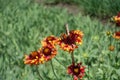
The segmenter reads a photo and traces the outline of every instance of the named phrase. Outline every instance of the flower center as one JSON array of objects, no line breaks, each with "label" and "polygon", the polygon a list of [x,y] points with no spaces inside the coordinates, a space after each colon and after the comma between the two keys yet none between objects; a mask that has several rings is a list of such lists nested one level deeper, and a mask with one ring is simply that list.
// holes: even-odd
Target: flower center
[{"label": "flower center", "polygon": [[51,49],[46,47],[46,48],[43,49],[43,54],[47,56],[50,55],[51,55]]},{"label": "flower center", "polygon": [[80,68],[78,66],[74,66],[73,70],[73,74],[78,75],[80,74]]},{"label": "flower center", "polygon": [[66,44],[71,45],[75,43],[74,38],[71,36],[69,36],[65,38],[64,37],[63,42]]},{"label": "flower center", "polygon": [[74,68],[74,72],[77,73],[79,72],[79,69],[78,68]]}]

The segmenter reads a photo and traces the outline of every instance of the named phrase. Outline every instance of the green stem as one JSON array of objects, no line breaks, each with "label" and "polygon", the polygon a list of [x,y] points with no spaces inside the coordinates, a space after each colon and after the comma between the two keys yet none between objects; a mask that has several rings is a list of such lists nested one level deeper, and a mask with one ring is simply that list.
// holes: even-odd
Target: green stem
[{"label": "green stem", "polygon": [[[90,73],[89,70],[89,59],[87,59],[88,66],[88,76],[89,74]],[[89,80],[89,76],[88,77],[88,80]]]},{"label": "green stem", "polygon": [[[75,65],[74,56],[73,52],[72,51],[71,54],[72,64]],[[73,80],[74,80],[74,76],[73,75]]]},{"label": "green stem", "polygon": [[66,66],[63,64],[55,57],[54,59],[66,69]]},{"label": "green stem", "polygon": [[75,64],[74,57],[74,56],[73,52],[71,52],[72,64]]},{"label": "green stem", "polygon": [[38,74],[39,78],[39,80],[44,80],[40,74],[40,73],[38,69],[38,64],[36,67],[36,73]]},{"label": "green stem", "polygon": [[118,58],[119,60],[118,55],[120,51],[120,43],[119,41],[116,45],[116,47],[118,50],[116,54],[115,61],[116,59],[116,66],[118,61]]},{"label": "green stem", "polygon": [[51,59],[51,64],[53,73],[55,76],[57,80],[59,80],[54,70],[53,64]]}]

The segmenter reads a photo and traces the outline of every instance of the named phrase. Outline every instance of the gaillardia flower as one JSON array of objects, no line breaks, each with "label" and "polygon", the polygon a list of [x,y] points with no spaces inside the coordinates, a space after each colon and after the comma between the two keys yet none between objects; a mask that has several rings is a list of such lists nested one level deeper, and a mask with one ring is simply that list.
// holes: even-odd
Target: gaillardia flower
[{"label": "gaillardia flower", "polygon": [[113,21],[115,21],[117,26],[120,26],[120,13],[118,13],[118,15],[113,17]]},{"label": "gaillardia flower", "polygon": [[109,47],[108,49],[111,51],[114,51],[115,47],[112,45],[110,46]]},{"label": "gaillardia flower", "polygon": [[78,80],[79,77],[81,80],[84,75],[85,71],[85,67],[80,64],[82,63],[80,63],[75,64],[77,65],[73,64],[69,66],[68,65],[67,73],[71,75],[73,75],[74,79],[74,80]]},{"label": "gaillardia flower", "polygon": [[116,40],[120,40],[120,31],[118,31],[113,34],[113,38],[118,39]]},{"label": "gaillardia flower", "polygon": [[37,51],[33,51],[33,53],[32,51],[30,55],[25,55],[24,64],[27,64],[34,65],[32,64],[36,65],[42,63],[44,63],[44,58],[42,54]]},{"label": "gaillardia flower", "polygon": [[65,34],[62,34],[59,40],[59,43],[58,43],[63,50],[71,52],[75,50],[74,49],[78,47],[77,44],[82,44],[82,40],[83,34],[81,31],[77,30],[73,30],[69,32],[71,33],[69,35]]},{"label": "gaillardia flower", "polygon": [[57,52],[56,48],[54,46],[46,45],[48,46],[43,46],[42,49],[41,47],[39,51],[44,55],[45,61],[51,60],[52,58],[56,56]]},{"label": "gaillardia flower", "polygon": [[47,46],[48,45],[53,46],[57,44],[58,42],[58,38],[52,35],[50,36],[49,36],[42,41],[41,42],[43,46]]}]

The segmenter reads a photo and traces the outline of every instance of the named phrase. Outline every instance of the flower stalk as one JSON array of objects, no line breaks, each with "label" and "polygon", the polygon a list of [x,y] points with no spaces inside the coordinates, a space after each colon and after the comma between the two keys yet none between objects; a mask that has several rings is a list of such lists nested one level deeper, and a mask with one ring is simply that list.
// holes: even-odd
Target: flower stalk
[{"label": "flower stalk", "polygon": [[66,66],[63,64],[55,57],[54,59],[66,69]]},{"label": "flower stalk", "polygon": [[38,74],[39,78],[39,80],[44,80],[40,74],[39,70],[38,69],[38,65],[36,65],[36,73]]},{"label": "flower stalk", "polygon": [[74,57],[74,53],[72,52],[71,52],[72,64],[76,65],[75,64]]},{"label": "flower stalk", "polygon": [[[68,24],[65,24],[66,31],[67,35],[68,38],[70,34],[69,31]],[[74,55],[72,50],[71,54],[72,64],[75,65],[74,59]],[[74,80],[74,76],[73,75],[73,80]]]},{"label": "flower stalk", "polygon": [[[70,34],[69,32],[69,29],[68,24],[65,24],[66,31],[68,38]],[[73,51],[71,52],[72,64],[75,64],[74,60],[74,56]]]},{"label": "flower stalk", "polygon": [[53,64],[51,59],[50,63],[51,61],[51,65],[53,73],[55,76],[57,80],[59,80],[54,70]]}]

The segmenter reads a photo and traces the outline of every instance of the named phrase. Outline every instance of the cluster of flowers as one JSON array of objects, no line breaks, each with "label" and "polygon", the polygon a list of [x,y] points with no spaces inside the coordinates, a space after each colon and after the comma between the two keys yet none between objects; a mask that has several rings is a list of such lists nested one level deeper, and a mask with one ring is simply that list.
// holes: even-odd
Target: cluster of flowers
[{"label": "cluster of flowers", "polygon": [[[118,13],[118,15],[112,17],[112,21],[115,22],[116,26],[116,27],[120,28],[120,13]],[[115,31],[112,36],[114,39],[119,40],[120,40],[120,31]],[[110,47],[109,45],[109,50],[112,51],[114,51],[114,47],[115,48],[112,44]],[[108,37],[110,34],[111,36],[111,32],[107,32]]]},{"label": "cluster of flowers", "polygon": [[[81,31],[77,30],[71,30],[69,33],[69,35],[64,33],[62,34],[61,35],[59,38],[54,36],[53,35],[49,36],[43,40],[41,41],[42,47],[36,51],[31,52],[29,55],[25,55],[24,63],[27,64],[34,65],[43,64],[43,63],[48,61],[55,57],[57,54],[56,44],[57,45],[59,45],[61,49],[65,50],[63,51],[69,51],[67,52],[72,53],[77,47],[78,49],[78,44],[82,44],[82,40],[83,34]],[[84,77],[85,67],[80,63],[74,63],[74,61],[70,66],[69,65],[67,70],[68,74],[70,74],[74,76],[74,80],[78,80],[78,78],[82,79],[83,75]]]},{"label": "cluster of flowers", "polygon": [[42,48],[41,48],[36,51],[31,52],[31,54],[29,55],[25,55],[25,59],[24,62],[25,64],[36,65],[44,63],[45,61],[49,61],[50,60],[54,57],[55,57],[55,56],[57,53],[56,47],[55,46],[58,41],[58,39],[52,35],[53,36],[49,36],[42,41],[41,40],[42,46]]},{"label": "cluster of flowers", "polygon": [[[120,26],[120,13],[118,13],[118,15],[113,17],[113,21],[115,22],[117,27],[119,28]],[[113,38],[116,38],[114,39],[120,40],[120,31],[116,31],[113,36]]]},{"label": "cluster of flowers", "polygon": [[[109,32],[106,33],[109,37],[110,35],[115,39],[118,41],[120,40],[120,31],[117,31],[115,32],[111,35],[111,32]],[[109,48],[110,51],[114,51],[115,47],[116,46],[110,45]]]},{"label": "cluster of flowers", "polygon": [[[115,22],[117,27],[119,28],[120,26],[120,13],[119,11],[118,15],[113,17],[113,21]],[[115,39],[120,40],[120,31],[116,31],[113,35],[113,39],[114,37]]]}]

